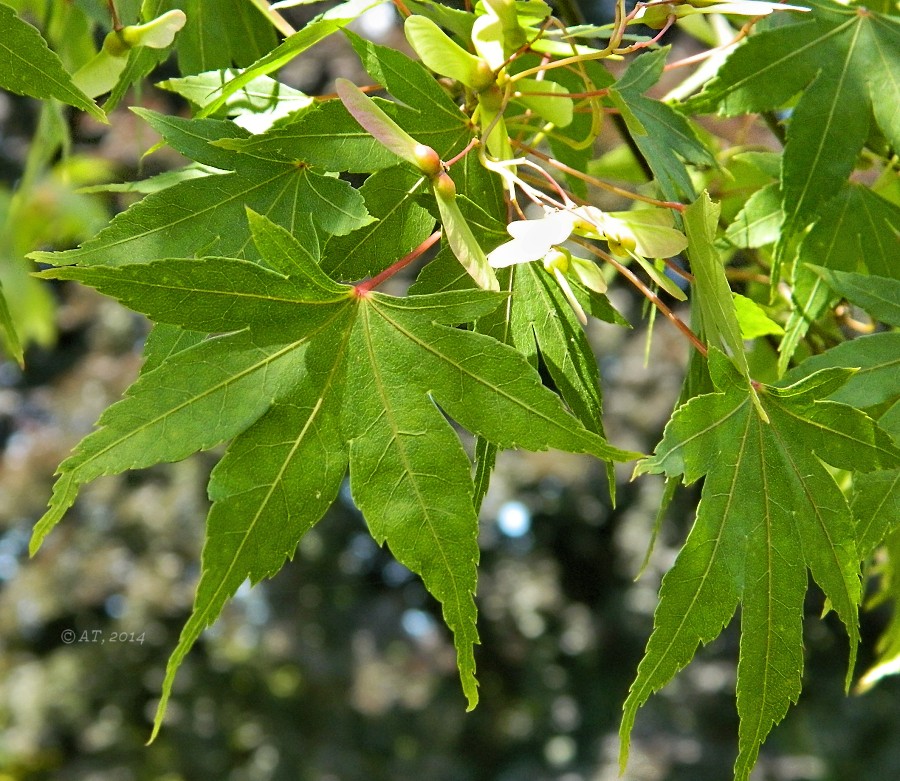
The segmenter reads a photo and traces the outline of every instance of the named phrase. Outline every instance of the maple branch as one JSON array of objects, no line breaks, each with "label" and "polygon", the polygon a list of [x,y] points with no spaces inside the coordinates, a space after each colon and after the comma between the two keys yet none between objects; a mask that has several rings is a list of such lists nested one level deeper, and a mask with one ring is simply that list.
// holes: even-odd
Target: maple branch
[{"label": "maple branch", "polygon": [[672,14],[667,19],[661,30],[652,38],[645,41],[639,42],[625,48],[617,50],[617,54],[621,55],[633,53],[638,50],[652,45],[658,42],[677,20],[676,16]]},{"label": "maple branch", "polygon": [[679,68],[699,63],[718,53],[722,53],[735,46],[744,38],[748,36],[756,22],[755,18],[744,25],[738,32],[732,40],[718,46],[703,51],[699,53],[665,65],[662,71],[667,72]]},{"label": "maple branch", "polygon": [[448,161],[444,161],[442,164],[445,169],[449,169],[454,164],[465,157],[476,145],[480,143],[480,139],[475,135],[469,142],[463,150]]},{"label": "maple branch", "polygon": [[123,29],[123,26],[120,19],[116,5],[115,0],[107,0],[107,2],[114,30],[119,31]]},{"label": "maple branch", "polygon": [[685,211],[687,207],[679,202],[659,200],[630,191],[616,186],[577,170],[531,147],[511,139],[513,145],[520,148],[525,152],[570,175],[580,179],[599,188],[609,191],[627,198],[666,208],[671,208],[681,213]]},{"label": "maple branch", "polygon": [[402,0],[392,0],[394,5],[397,9],[400,14],[405,18],[411,16],[412,13]]},{"label": "maple branch", "polygon": [[611,255],[603,251],[586,241],[573,237],[572,240],[589,251],[612,265],[621,274],[625,277],[679,330],[685,335],[692,344],[704,357],[708,357],[708,350],[706,346],[687,324],[682,320],[638,277],[627,267],[622,264]]},{"label": "maple branch", "polygon": [[440,237],[442,232],[439,230],[435,232],[409,253],[383,271],[354,287],[354,295],[362,298],[383,282],[397,273],[415,260],[435,244]]}]

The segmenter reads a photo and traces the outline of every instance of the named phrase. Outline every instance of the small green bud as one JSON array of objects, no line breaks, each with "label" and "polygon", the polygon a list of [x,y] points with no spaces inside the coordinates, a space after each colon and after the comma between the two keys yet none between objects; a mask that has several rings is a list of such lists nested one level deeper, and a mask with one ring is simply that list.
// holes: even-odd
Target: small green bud
[{"label": "small green bud", "polygon": [[671,16],[676,15],[677,9],[675,5],[667,3],[661,5],[649,6],[645,8],[644,12],[639,19],[640,23],[654,30],[661,30],[665,25]]},{"label": "small green bud", "polygon": [[607,236],[607,240],[609,249],[612,255],[622,258],[626,258],[630,257],[630,252],[634,251],[636,247],[636,242],[634,238],[627,236],[615,238]]},{"label": "small green bud", "polygon": [[417,167],[426,175],[430,177],[435,177],[443,171],[440,158],[436,151],[429,146],[422,144],[416,144],[413,153]]},{"label": "small green bud", "polygon": [[496,76],[488,63],[480,57],[471,77],[471,86],[476,92],[481,92],[496,84]]},{"label": "small green bud", "polygon": [[113,57],[124,57],[133,46],[123,37],[122,31],[113,30],[106,35],[103,42],[102,50]]},{"label": "small green bud", "polygon": [[445,172],[441,172],[436,176],[432,177],[432,185],[437,197],[446,201],[451,201],[455,199],[456,195],[456,187],[454,182],[450,176]]},{"label": "small green bud", "polygon": [[543,264],[545,269],[549,272],[556,270],[564,274],[569,270],[571,255],[567,250],[559,247],[553,247],[543,258]]}]

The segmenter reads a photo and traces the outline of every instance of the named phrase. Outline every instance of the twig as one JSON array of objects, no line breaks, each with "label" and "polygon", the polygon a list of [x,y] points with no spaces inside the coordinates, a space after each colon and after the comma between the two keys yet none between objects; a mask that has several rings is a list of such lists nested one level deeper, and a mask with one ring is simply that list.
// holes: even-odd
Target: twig
[{"label": "twig", "polygon": [[357,297],[365,296],[383,282],[397,273],[418,258],[426,251],[434,245],[441,236],[441,230],[436,231],[412,251],[380,273],[354,287],[354,292]]}]

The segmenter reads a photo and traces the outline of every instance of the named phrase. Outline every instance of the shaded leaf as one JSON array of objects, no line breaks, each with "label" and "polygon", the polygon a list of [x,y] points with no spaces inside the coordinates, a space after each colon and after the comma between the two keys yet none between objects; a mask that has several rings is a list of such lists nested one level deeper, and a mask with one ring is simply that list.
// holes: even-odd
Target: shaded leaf
[{"label": "shaded leaf", "polygon": [[72,83],[72,78],[66,71],[57,55],[49,48],[37,29],[18,17],[13,9],[0,2],[0,88],[19,94],[45,99],[54,98],[91,114],[105,123],[106,115],[93,101]]},{"label": "shaded leaf", "polygon": [[177,49],[179,68],[182,74],[194,74],[235,65],[245,67],[272,50],[277,39],[271,24],[252,3],[245,0],[167,0],[162,6],[167,9],[179,8],[186,13],[187,22]]},{"label": "shaded leaf", "polygon": [[811,322],[819,318],[835,297],[821,276],[810,265],[845,272],[855,272],[866,268],[873,275],[897,278],[900,274],[896,262],[900,248],[900,239],[891,227],[900,224],[900,208],[878,196],[867,188],[850,184],[823,208],[821,216],[800,244],[792,294],[794,307],[786,327],[786,335],[780,346],[779,371],[783,373]]},{"label": "shaded leaf", "polygon": [[870,334],[840,344],[819,355],[809,358],[785,375],[782,382],[791,383],[826,368],[841,367],[857,370],[845,385],[830,396],[835,400],[861,408],[873,406],[900,396],[900,331]]},{"label": "shaded leaf", "polygon": [[868,134],[871,116],[894,147],[900,146],[900,92],[900,19],[825,0],[814,0],[811,14],[786,14],[779,25],[755,33],[735,50],[700,94],[685,104],[686,111],[716,111],[727,116],[781,108],[797,94],[802,93],[790,117],[781,178],[785,225],[780,247],[815,219],[821,207],[838,192],[852,170]]},{"label": "shaded leaf", "polygon": [[[824,268],[813,267],[813,271],[823,278],[829,287],[851,302],[863,308],[875,319],[890,325],[900,327],[900,278],[891,279],[877,276],[846,272]],[[896,247],[900,251],[900,241]]]}]

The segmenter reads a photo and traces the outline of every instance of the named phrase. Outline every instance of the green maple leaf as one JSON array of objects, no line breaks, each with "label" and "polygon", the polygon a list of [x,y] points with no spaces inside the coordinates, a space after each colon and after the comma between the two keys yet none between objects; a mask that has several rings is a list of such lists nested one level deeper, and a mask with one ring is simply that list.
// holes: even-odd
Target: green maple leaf
[{"label": "green maple leaf", "polygon": [[669,48],[665,47],[639,56],[629,66],[625,73],[609,91],[615,105],[621,109],[623,118],[636,145],[647,161],[665,199],[689,201],[695,199],[695,190],[684,161],[700,166],[712,167],[716,165],[715,159],[701,142],[688,119],[667,104],[647,97],[643,94],[657,82],[662,74]]},{"label": "green maple leaf", "polygon": [[4,3],[0,3],[0,89],[44,99],[53,98],[90,113],[101,121],[106,121],[106,115],[92,100],[73,84],[61,61],[34,27],[18,17],[13,9]]},{"label": "green maple leaf", "polygon": [[333,168],[320,167],[316,143],[294,146],[291,159],[269,160],[224,147],[227,141],[241,142],[250,135],[230,121],[207,119],[184,119],[141,110],[137,112],[162,134],[167,143],[190,158],[224,171],[186,180],[149,195],[115,217],[111,224],[81,247],[61,253],[34,253],[34,259],[47,263],[115,266],[158,259],[215,254],[232,257],[259,258],[245,217],[245,206],[289,227],[303,245],[318,245],[317,229],[331,235],[343,235],[371,222],[361,194],[348,183],[328,174]]},{"label": "green maple leaf", "polygon": [[900,20],[856,5],[844,5],[826,0],[813,0],[811,14],[779,14],[778,24],[756,32],[737,48],[699,95],[685,103],[686,112],[716,111],[725,116],[779,109],[800,93],[788,126],[781,177],[781,185],[785,222],[780,248],[814,220],[823,204],[836,194],[853,169],[874,121],[895,150],[900,146]]},{"label": "green maple leaf", "polygon": [[235,65],[240,67],[247,66],[273,49],[277,40],[272,25],[254,4],[245,0],[163,0],[161,10],[182,9],[188,18],[178,45],[178,63],[181,74],[194,74]]},{"label": "green maple leaf", "polygon": [[785,329],[786,335],[779,348],[779,372],[784,371],[797,346],[810,326],[825,310],[834,297],[822,277],[808,264],[813,264],[838,272],[850,272],[865,268],[873,275],[884,277],[900,277],[896,262],[897,252],[897,235],[895,226],[900,225],[900,208],[862,186],[852,184],[845,187],[822,208],[820,217],[803,239],[798,249],[798,261],[794,274],[792,295],[795,305]]},{"label": "green maple leaf", "polygon": [[377,220],[345,236],[331,237],[326,243],[322,265],[325,271],[336,278],[352,280],[376,274],[415,248],[429,236],[435,225],[435,218],[415,200],[416,194],[428,190],[428,179],[420,173],[413,173],[406,167],[398,166],[373,173],[360,188],[368,211]]},{"label": "green maple leaf", "polygon": [[735,778],[745,781],[753,768],[761,742],[800,694],[803,664],[802,623],[808,569],[845,625],[850,639],[851,672],[859,638],[857,616],[860,593],[859,557],[853,520],[846,499],[822,462],[850,471],[867,472],[900,464],[900,454],[886,434],[861,411],[824,399],[853,375],[852,369],[828,368],[785,388],[763,386],[756,392],[768,423],[754,404],[748,383],[720,352],[711,350],[709,367],[717,391],[693,398],[675,413],[654,456],[639,463],[635,473],[663,473],[670,477],[682,474],[685,484],[706,477],[695,523],[676,562],[663,580],[651,638],[626,702],[621,731],[623,764],[627,757],[628,740],[638,708],[690,661],[699,645],[712,641],[730,620],[739,602],[742,608],[736,703],[741,724]]},{"label": "green maple leaf", "polygon": [[[458,438],[442,411],[472,432],[501,447],[558,448],[623,461],[638,455],[616,449],[565,411],[558,397],[542,385],[537,371],[516,351],[485,335],[451,326],[486,314],[506,300],[504,294],[467,290],[398,299],[337,284],[320,270],[316,252],[300,245],[290,232],[251,211],[248,223],[264,265],[234,258],[174,259],[120,266],[60,267],[44,272],[44,276],[82,281],[166,325],[152,344],[152,364],[61,467],[50,508],[34,530],[32,552],[75,499],[79,486],[96,476],[175,459],[233,437],[231,445],[212,476],[209,491],[213,501],[195,607],[169,663],[156,724],[158,730],[179,662],[244,580],[268,578],[290,558],[303,534],[323,516],[349,469],[351,492],[378,543],[387,543],[398,560],[418,574],[439,602],[454,637],[463,689],[471,708],[477,700],[473,646],[477,641],[474,600],[478,549],[471,466]],[[219,334],[199,342],[172,327]]]}]

